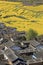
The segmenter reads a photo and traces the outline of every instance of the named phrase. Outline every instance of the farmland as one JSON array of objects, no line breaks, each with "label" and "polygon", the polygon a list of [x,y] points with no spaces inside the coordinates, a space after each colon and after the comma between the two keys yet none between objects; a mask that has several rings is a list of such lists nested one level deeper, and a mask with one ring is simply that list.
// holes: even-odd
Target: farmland
[{"label": "farmland", "polygon": [[20,31],[24,31],[22,30],[27,31],[31,28],[36,31],[40,34],[43,34],[43,5],[33,6],[24,6],[23,3],[19,2],[12,2],[0,1],[0,22],[6,23],[4,24],[7,26],[15,27]]}]

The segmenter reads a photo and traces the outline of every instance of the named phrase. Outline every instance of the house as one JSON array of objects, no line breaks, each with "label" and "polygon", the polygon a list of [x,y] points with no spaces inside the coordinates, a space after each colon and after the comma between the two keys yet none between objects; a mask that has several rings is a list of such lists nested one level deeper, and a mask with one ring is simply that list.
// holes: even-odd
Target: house
[{"label": "house", "polygon": [[30,45],[31,45],[36,48],[36,45],[37,47],[40,43],[38,41],[34,40],[31,40],[29,41]]},{"label": "house", "polygon": [[15,40],[13,41],[18,41],[16,40],[21,41],[26,40],[25,33],[24,31],[17,31],[13,33],[12,38]]},{"label": "house", "polygon": [[15,45],[15,43],[10,40],[5,39],[5,41],[4,39],[2,45],[9,47],[9,48]]},{"label": "house", "polygon": [[41,35],[37,37],[37,41],[41,44],[43,45],[43,35]]},{"label": "house", "polygon": [[0,29],[4,29],[6,27],[4,23],[0,23]]},{"label": "house", "polygon": [[[2,64],[5,65],[27,65],[25,61],[21,58],[18,57],[15,53],[16,52],[14,52],[9,48],[5,46],[2,48],[4,49],[0,48],[0,61],[5,63]],[[2,46],[1,45],[1,47],[2,47]]]},{"label": "house", "polygon": [[17,28],[9,27],[7,27],[7,32],[8,34],[15,33],[16,30],[17,32]]},{"label": "house", "polygon": [[29,41],[25,41],[27,40],[20,42],[20,47],[24,49],[30,46],[28,45],[30,44]]},{"label": "house", "polygon": [[16,52],[13,52],[10,48],[6,48],[8,49],[4,50],[5,53],[12,63],[15,65],[23,64],[26,65],[26,62],[22,59],[18,57],[15,53]]},{"label": "house", "polygon": [[22,55],[22,54],[25,55],[30,55],[34,53],[36,51],[32,49],[25,49],[23,50],[18,50],[17,52]]},{"label": "house", "polygon": [[0,65],[12,65],[11,61],[10,61],[6,55],[3,50],[0,50]]},{"label": "house", "polygon": [[36,58],[38,59],[27,60],[27,65],[43,65],[43,60],[40,58]]},{"label": "house", "polygon": [[24,49],[18,50],[16,52],[21,55],[31,55],[36,52],[35,48],[33,48],[30,46]]}]

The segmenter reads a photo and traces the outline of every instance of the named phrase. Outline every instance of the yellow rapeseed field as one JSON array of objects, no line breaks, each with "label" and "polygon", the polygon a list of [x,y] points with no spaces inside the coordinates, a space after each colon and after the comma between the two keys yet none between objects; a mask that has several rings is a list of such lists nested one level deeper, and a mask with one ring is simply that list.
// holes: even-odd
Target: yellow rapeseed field
[{"label": "yellow rapeseed field", "polygon": [[43,5],[35,6],[24,6],[23,3],[19,2],[10,2],[4,1],[0,1],[0,22],[4,22],[6,25],[7,26],[16,27],[19,31],[23,30],[22,31],[24,30],[27,31],[31,28],[36,31],[40,34],[43,34]]}]

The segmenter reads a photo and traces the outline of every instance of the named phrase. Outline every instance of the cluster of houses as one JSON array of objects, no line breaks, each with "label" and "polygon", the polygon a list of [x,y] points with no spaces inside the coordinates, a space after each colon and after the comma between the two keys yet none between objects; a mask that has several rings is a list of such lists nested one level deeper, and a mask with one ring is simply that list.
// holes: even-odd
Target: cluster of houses
[{"label": "cluster of houses", "polygon": [[26,32],[24,31],[18,31],[17,28],[7,27],[3,24],[5,23],[0,23],[0,65],[43,65],[43,35],[38,37],[35,39],[31,40],[27,40],[26,37]]}]

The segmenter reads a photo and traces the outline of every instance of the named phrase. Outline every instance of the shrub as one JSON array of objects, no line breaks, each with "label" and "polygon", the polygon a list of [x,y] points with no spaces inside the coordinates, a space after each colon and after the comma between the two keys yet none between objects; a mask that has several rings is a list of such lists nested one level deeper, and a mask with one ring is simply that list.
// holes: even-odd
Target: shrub
[{"label": "shrub", "polygon": [[26,33],[26,37],[28,41],[29,40],[33,39],[37,37],[38,33],[32,29],[28,29],[30,30]]}]

